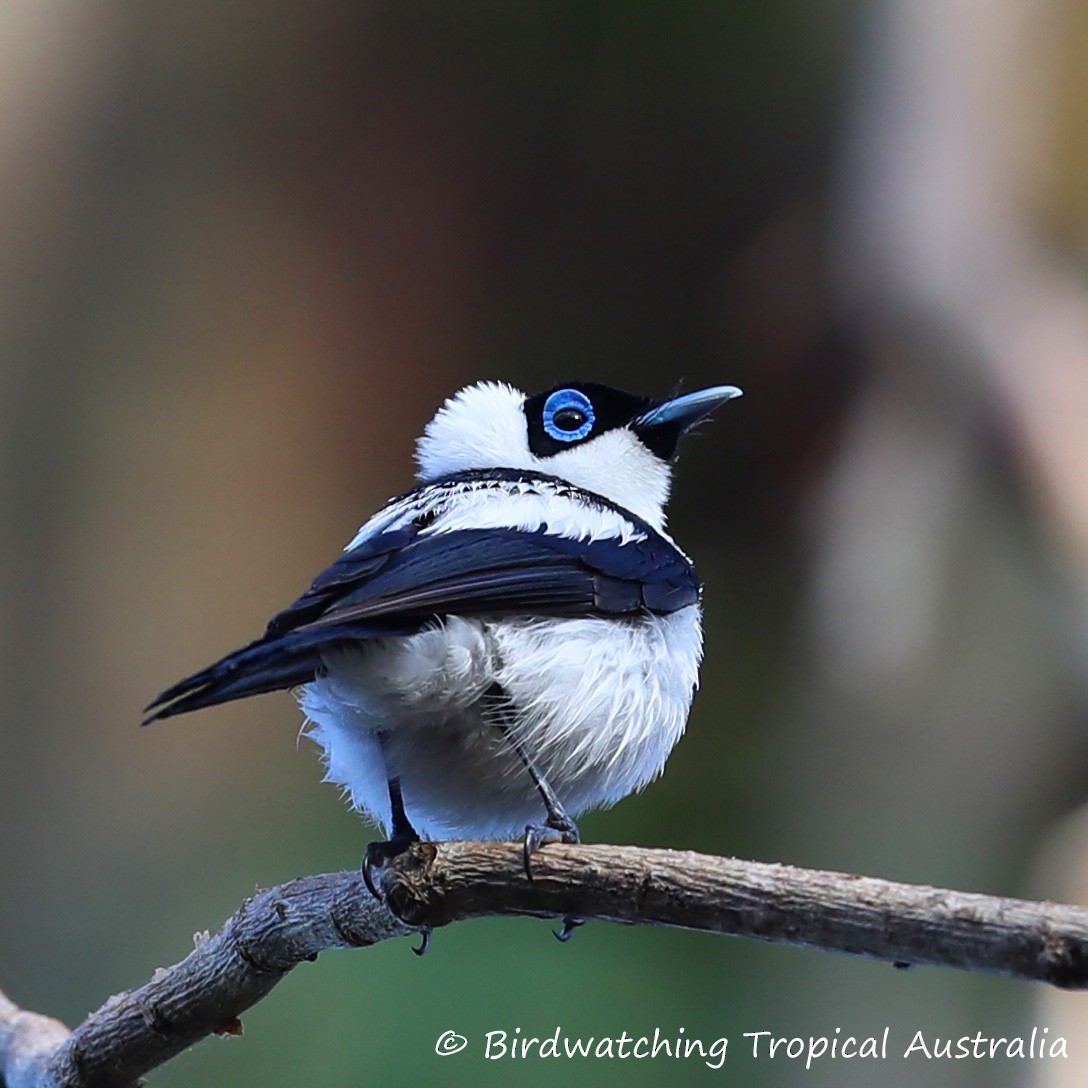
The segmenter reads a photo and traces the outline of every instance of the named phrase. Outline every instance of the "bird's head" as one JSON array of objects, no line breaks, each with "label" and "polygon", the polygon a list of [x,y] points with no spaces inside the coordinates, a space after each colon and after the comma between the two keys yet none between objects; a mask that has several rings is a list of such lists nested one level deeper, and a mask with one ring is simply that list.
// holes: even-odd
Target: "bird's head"
[{"label": "bird's head", "polygon": [[674,456],[679,438],[723,403],[741,393],[735,386],[719,386],[661,401],[641,397],[592,382],[572,382],[529,396],[503,383],[485,382],[466,387],[448,400],[429,423],[417,445],[418,476],[422,483],[467,470],[498,468],[536,471],[559,477],[579,487],[600,494],[659,528],[663,527]]}]

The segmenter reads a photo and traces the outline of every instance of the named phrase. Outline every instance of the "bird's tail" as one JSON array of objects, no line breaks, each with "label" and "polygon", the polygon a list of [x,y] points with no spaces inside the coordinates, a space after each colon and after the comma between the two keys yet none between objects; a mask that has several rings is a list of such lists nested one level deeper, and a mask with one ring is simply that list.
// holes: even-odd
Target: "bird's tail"
[{"label": "bird's tail", "polygon": [[346,644],[390,634],[390,630],[360,625],[336,625],[296,631],[274,636],[267,635],[165,690],[144,709],[148,714],[142,724],[250,696],[294,687],[312,680],[323,671],[322,653]]}]

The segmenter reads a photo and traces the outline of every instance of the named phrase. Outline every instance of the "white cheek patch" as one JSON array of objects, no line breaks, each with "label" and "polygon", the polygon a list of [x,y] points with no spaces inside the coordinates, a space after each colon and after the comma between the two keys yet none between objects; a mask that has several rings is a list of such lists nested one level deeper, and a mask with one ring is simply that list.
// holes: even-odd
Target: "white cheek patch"
[{"label": "white cheek patch", "polygon": [[664,507],[668,498],[671,481],[671,466],[654,454],[628,428],[616,428],[584,443],[563,451],[542,462],[543,470],[570,481],[580,487],[606,497],[619,506],[636,514],[660,531],[665,523]]}]

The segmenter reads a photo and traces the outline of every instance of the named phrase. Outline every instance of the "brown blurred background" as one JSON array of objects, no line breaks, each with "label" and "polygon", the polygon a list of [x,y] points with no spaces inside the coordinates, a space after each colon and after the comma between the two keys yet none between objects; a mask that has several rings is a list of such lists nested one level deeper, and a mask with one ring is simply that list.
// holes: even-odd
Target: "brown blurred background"
[{"label": "brown blurred background", "polygon": [[[69,1021],[187,952],[193,931],[216,927],[255,886],[356,863],[370,834],[327,787],[289,696],[269,696],[140,731],[140,708],[162,687],[257,634],[386,497],[411,485],[411,443],[442,399],[470,380],[498,377],[533,391],[577,375],[652,393],[730,382],[747,393],[685,447],[670,523],[706,581],[707,661],[689,732],[657,785],[581,825],[588,839],[701,849],[998,893],[1088,900],[1085,713],[1088,696],[1088,76],[1088,16],[1070,0],[536,2],[112,5],[8,0],[0,12],[0,621],[0,984],[16,1001]],[[422,961],[402,941],[302,968],[247,1017],[244,1040],[207,1042],[155,1075],[153,1084],[357,1085],[390,1082],[660,1085],[721,1077],[695,1062],[486,1063],[478,1046],[485,1031],[730,1035],[728,1070],[751,1085],[1082,1085],[1088,1078],[1084,1002],[998,979],[880,965],[697,935],[590,925],[561,949],[541,922],[492,921],[442,931]],[[1071,1037],[1069,1063],[825,1063],[814,1070],[744,1057],[741,1032],[877,1034],[888,1024],[901,1052],[914,1033],[1016,1035],[1039,1023]],[[458,1057],[436,1058],[434,1040],[453,1027],[477,1044]]]}]

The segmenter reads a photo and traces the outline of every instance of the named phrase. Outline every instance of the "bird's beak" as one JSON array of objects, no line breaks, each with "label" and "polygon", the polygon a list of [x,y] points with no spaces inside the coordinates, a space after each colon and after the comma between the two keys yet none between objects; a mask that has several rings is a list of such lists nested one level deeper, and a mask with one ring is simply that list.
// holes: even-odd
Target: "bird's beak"
[{"label": "bird's beak", "polygon": [[670,431],[678,437],[727,401],[743,394],[736,386],[717,386],[688,394],[669,400],[645,413],[634,421],[636,431]]}]

